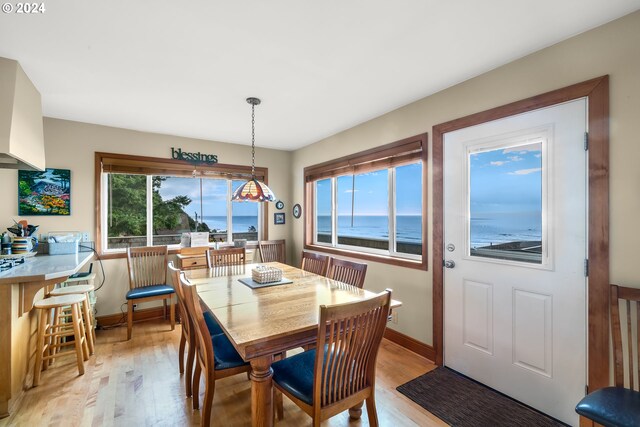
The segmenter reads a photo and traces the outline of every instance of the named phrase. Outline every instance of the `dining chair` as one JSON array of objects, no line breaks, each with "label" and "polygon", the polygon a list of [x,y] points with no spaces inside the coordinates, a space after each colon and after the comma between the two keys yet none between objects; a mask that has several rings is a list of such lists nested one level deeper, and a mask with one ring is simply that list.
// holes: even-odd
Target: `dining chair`
[{"label": "dining chair", "polygon": [[[192,397],[192,392],[193,368],[195,353],[196,341],[190,317],[187,313],[184,297],[181,286],[179,286],[179,280],[180,270],[174,267],[173,263],[171,260],[168,264],[168,268],[177,297],[181,316],[181,337],[179,347],[179,373],[185,375],[185,387],[186,397]],[[211,335],[217,335],[223,333],[222,329],[210,313],[205,311],[205,319]],[[186,360],[186,375],[185,372],[185,350],[188,346],[188,350]]]},{"label": "dining chair", "polygon": [[210,268],[221,266],[238,265],[244,265],[246,261],[246,252],[245,248],[235,248],[234,247],[216,250],[210,249],[206,252],[207,263],[207,267]]},{"label": "dining chair", "polygon": [[269,240],[259,241],[259,249],[261,260],[261,262],[279,262],[285,264],[286,262],[285,240],[284,239],[280,240]]},{"label": "dining chair", "polygon": [[321,305],[319,318],[317,348],[287,358],[272,364],[274,386],[314,419],[312,424],[319,427],[321,422],[349,408],[359,413],[363,401],[366,401],[369,425],[377,427],[378,421],[375,400],[375,370],[378,351],[386,327],[391,301],[391,290],[387,290],[373,297],[362,301],[329,306]]},{"label": "dining chair", "polygon": [[327,276],[328,278],[352,285],[363,289],[367,268],[367,264],[334,258],[331,258],[329,265]]},{"label": "dining chair", "polygon": [[[602,388],[590,393],[581,400],[576,407],[576,412],[586,418],[607,427],[613,427],[640,426],[640,289],[611,285],[610,303],[611,325],[613,333],[614,361],[614,376],[615,386]],[[638,381],[634,382],[635,371],[638,372]],[[632,327],[635,319],[636,326]],[[622,338],[626,338],[625,345]]]},{"label": "dining chair", "polygon": [[324,276],[326,276],[329,265],[330,258],[331,257],[311,252],[303,251],[302,254],[301,269],[309,272]]},{"label": "dining chair", "polygon": [[168,301],[170,306],[171,331],[175,329],[175,307],[171,298],[175,292],[173,287],[167,284],[167,272],[168,246],[151,246],[145,247],[127,248],[127,261],[130,289],[126,295],[128,306],[127,329],[127,340],[131,340],[133,321],[133,304],[158,300],[163,300],[165,315]]},{"label": "dining chair", "polygon": [[225,334],[212,335],[204,317],[204,313],[195,286],[190,284],[185,277],[184,272],[179,272],[178,282],[183,295],[187,313],[190,319],[194,337],[196,342],[195,349],[195,367],[192,388],[194,409],[199,409],[199,395],[201,374],[204,378],[205,390],[203,404],[201,425],[209,426],[211,421],[211,413],[216,380],[224,378],[241,373],[248,373],[251,369],[250,364],[243,360]]}]

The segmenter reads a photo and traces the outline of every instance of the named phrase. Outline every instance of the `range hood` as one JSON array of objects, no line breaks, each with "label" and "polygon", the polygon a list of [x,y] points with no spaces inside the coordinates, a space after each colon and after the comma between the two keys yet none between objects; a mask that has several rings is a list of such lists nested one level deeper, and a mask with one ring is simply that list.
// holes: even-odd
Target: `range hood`
[{"label": "range hood", "polygon": [[0,57],[0,168],[35,170],[45,170],[45,156],[41,99],[40,94],[25,73],[17,61]]}]

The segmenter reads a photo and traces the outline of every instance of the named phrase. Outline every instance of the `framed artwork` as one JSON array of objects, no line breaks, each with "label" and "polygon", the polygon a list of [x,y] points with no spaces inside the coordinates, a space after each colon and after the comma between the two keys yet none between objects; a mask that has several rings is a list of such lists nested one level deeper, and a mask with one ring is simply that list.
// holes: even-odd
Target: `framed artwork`
[{"label": "framed artwork", "polygon": [[281,224],[285,224],[285,213],[274,213],[274,224],[278,225]]},{"label": "framed artwork", "polygon": [[284,207],[284,202],[280,200],[278,200],[275,205],[278,210],[282,210]]},{"label": "framed artwork", "polygon": [[294,218],[299,219],[302,213],[302,210],[300,204],[295,204],[293,207],[292,211]]},{"label": "framed artwork", "polygon": [[34,171],[18,170],[18,215],[22,216],[35,215],[61,215],[66,216],[70,215],[70,170],[66,169],[52,169],[48,168],[43,171]]}]

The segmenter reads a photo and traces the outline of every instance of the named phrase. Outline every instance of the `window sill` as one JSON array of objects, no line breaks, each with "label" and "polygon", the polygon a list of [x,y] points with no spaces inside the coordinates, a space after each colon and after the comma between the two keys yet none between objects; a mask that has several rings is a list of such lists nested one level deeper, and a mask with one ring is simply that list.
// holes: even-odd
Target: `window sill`
[{"label": "window sill", "polygon": [[414,260],[367,253],[318,245],[309,244],[305,244],[303,249],[313,250],[313,251],[337,255],[387,264],[396,266],[428,271],[428,264],[426,259],[423,255],[423,260]]},{"label": "window sill", "polygon": [[[126,250],[119,251],[101,252],[98,254],[100,259],[118,259],[127,257]],[[178,247],[169,247],[169,255],[174,255],[179,254],[182,248]],[[258,243],[247,243],[246,249],[258,250]],[[209,248],[213,249],[213,245]]]}]

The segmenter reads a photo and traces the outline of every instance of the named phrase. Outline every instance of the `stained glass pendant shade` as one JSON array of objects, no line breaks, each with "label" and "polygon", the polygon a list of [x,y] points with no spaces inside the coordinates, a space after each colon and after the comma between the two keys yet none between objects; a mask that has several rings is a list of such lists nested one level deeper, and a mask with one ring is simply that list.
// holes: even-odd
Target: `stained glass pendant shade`
[{"label": "stained glass pendant shade", "polygon": [[265,183],[258,180],[255,175],[255,106],[260,104],[260,99],[252,97],[245,99],[252,107],[252,167],[251,178],[233,192],[232,200],[235,201],[268,202],[273,202],[277,200],[274,194]]}]

